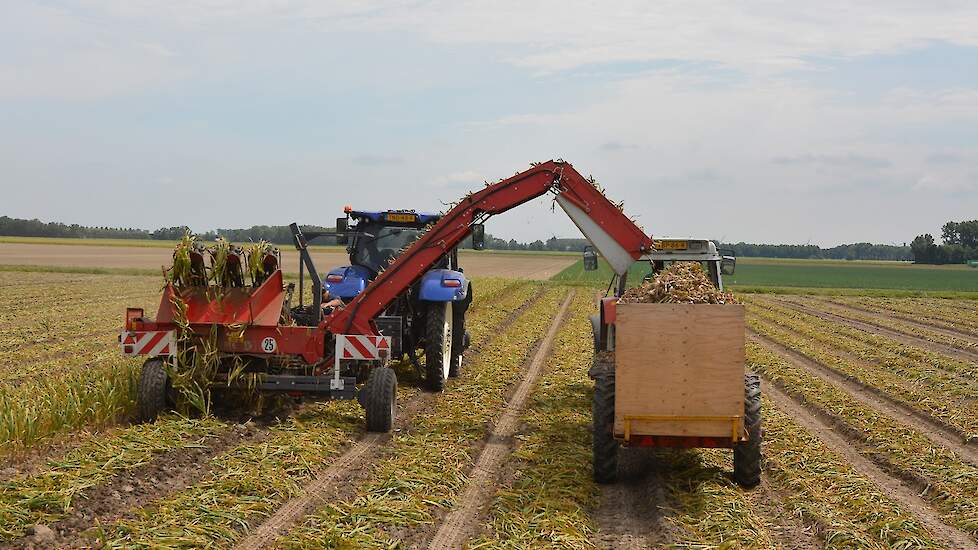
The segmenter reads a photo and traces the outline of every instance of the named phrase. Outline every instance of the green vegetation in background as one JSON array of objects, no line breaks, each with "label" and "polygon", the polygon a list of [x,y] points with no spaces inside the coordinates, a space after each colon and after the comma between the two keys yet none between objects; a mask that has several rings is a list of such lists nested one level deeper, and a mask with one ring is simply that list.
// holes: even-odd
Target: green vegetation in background
[{"label": "green vegetation in background", "polygon": [[[799,288],[814,289],[882,289],[886,290],[964,293],[978,292],[978,273],[971,269],[926,266],[898,263],[891,265],[875,262],[848,262],[805,260],[739,259],[735,275],[724,277],[724,284],[737,291],[763,291],[773,288],[786,288],[790,292],[799,292]],[[551,279],[563,283],[598,286],[607,285],[613,274],[607,263],[601,259],[598,271],[584,272],[582,261],[576,262],[556,275]],[[628,277],[630,282],[638,282],[650,270],[645,262],[636,262],[629,271]]]}]

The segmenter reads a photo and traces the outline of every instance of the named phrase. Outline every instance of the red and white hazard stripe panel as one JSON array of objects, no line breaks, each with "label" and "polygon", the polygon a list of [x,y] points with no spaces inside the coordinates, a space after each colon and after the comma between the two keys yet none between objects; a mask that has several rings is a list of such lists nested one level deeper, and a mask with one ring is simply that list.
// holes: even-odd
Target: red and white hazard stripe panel
[{"label": "red and white hazard stripe panel", "polygon": [[129,356],[145,355],[156,356],[172,356],[176,354],[176,339],[174,331],[138,331],[136,332],[123,332],[120,339],[123,354]]},{"label": "red and white hazard stripe panel", "polygon": [[387,336],[353,335],[336,335],[336,356],[340,359],[365,360],[374,360],[388,357],[390,355],[391,343],[391,337]]}]

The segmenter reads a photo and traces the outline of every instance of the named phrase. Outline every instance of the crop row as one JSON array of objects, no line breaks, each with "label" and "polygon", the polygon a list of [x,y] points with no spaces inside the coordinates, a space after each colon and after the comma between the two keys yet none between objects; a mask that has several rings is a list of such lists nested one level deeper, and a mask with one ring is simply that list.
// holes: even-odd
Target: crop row
[{"label": "crop row", "polygon": [[858,297],[854,298],[833,298],[833,301],[841,304],[854,306],[883,313],[913,321],[929,323],[939,327],[966,332],[973,335],[978,336],[978,311],[968,308],[959,307],[955,304],[962,303],[969,306],[975,302],[971,300],[928,299],[904,299]]},{"label": "crop row", "polygon": [[[209,437],[226,428],[225,424],[214,419],[188,420],[177,417],[165,417],[150,425],[136,425],[109,434],[83,434],[75,439],[85,440],[63,458],[50,462],[45,470],[40,474],[6,482],[0,505],[0,530],[4,537],[18,536],[29,523],[53,521],[61,517],[81,491],[101,483],[120,471],[131,469],[150,460],[152,455],[182,446],[198,445],[201,437]],[[304,422],[309,418],[329,417],[321,428],[328,431],[336,428],[338,419],[350,419],[350,412],[325,411],[322,406],[280,428],[272,430],[277,434],[282,432],[301,435],[301,431],[316,422]],[[500,284],[493,292],[508,288],[510,295],[498,301],[502,310],[515,310],[536,291],[528,285],[521,284],[515,287]],[[473,338],[484,338],[489,326],[480,330],[481,324],[474,328]],[[416,390],[402,387],[400,393],[402,399]],[[480,301],[473,305],[474,318],[479,318]],[[359,423],[343,421],[351,431]],[[345,403],[328,405],[343,408],[353,405]],[[313,441],[314,447],[323,443]]]},{"label": "crop row", "polygon": [[[780,343],[845,376],[853,378],[866,386],[874,388],[894,399],[910,405],[953,427],[969,437],[978,437],[978,424],[976,400],[977,390],[938,368],[913,362],[899,356],[886,355],[884,351],[864,346],[855,347],[852,341],[825,330],[827,323],[800,319],[752,307],[748,323],[752,329]],[[852,353],[839,352],[838,349],[847,350]],[[870,365],[864,361],[876,361]]]},{"label": "crop row", "polygon": [[[798,399],[845,426],[844,432],[851,433],[865,444],[856,447],[866,458],[887,463],[890,469],[896,469],[903,473],[902,477],[925,480],[926,488],[921,495],[932,502],[942,514],[944,521],[974,535],[978,535],[978,467],[963,460],[950,450],[933,442],[921,433],[863,404],[841,389],[784,360],[761,346],[748,344],[748,360],[752,368],[776,383]],[[781,434],[774,443],[774,434],[769,429],[768,454],[772,445],[781,445]]]},{"label": "crop row", "polygon": [[889,317],[866,313],[858,309],[849,309],[840,307],[834,302],[797,297],[795,298],[781,298],[787,301],[848,318],[872,324],[898,332],[923,338],[931,342],[939,343],[948,346],[966,350],[978,350],[978,341],[961,337],[951,336],[944,332],[929,330]]},{"label": "crop row", "polygon": [[768,299],[752,300],[753,304],[762,307],[768,312],[807,322],[817,322],[822,330],[844,338],[848,345],[845,349],[861,355],[872,351],[874,360],[885,362],[890,361],[897,361],[902,358],[915,364],[936,367],[941,370],[963,377],[965,384],[975,384],[978,380],[978,366],[971,362],[962,361],[919,347],[900,342],[887,337],[856,328],[844,322],[827,320],[784,306],[773,300]]},{"label": "crop row", "polygon": [[[273,429],[263,442],[234,449],[215,459],[211,465],[211,474],[195,485],[139,511],[137,518],[106,526],[106,541],[109,547],[144,547],[171,546],[200,547],[212,545],[224,546],[240,537],[241,531],[259,523],[285,501],[297,495],[314,474],[329,463],[346,443],[362,431],[362,413],[358,405],[348,402],[325,403]],[[536,293],[532,285],[520,285],[494,304],[504,311],[515,311]],[[488,349],[471,360],[460,380],[478,376],[484,366],[481,357],[496,347],[495,341]],[[500,327],[473,323],[473,339],[484,341]],[[403,385],[398,388],[398,398],[403,401],[416,393],[418,389]],[[407,364],[401,364],[397,374],[399,379],[410,372]],[[452,384],[440,400],[458,390]]]},{"label": "crop row", "polygon": [[[105,339],[80,338],[41,360],[16,353],[5,355],[5,381],[0,384],[0,454],[13,449],[32,445],[41,439],[85,426],[104,426],[125,417],[133,411],[135,396],[135,381],[140,369],[141,360],[122,356],[113,335]],[[518,307],[539,287],[526,283],[513,284],[502,279],[488,280],[481,297],[473,303],[469,325],[475,334],[480,334],[479,325],[490,324],[507,310],[506,303]],[[485,308],[485,304],[495,302],[503,307]],[[88,331],[105,327],[97,325],[79,330]]]},{"label": "crop row", "polygon": [[62,517],[82,491],[105,481],[122,471],[132,469],[152,459],[154,455],[179,448],[199,446],[204,438],[213,437],[227,426],[213,419],[193,420],[169,416],[155,423],[130,427],[111,437],[96,435],[84,436],[85,442],[50,464],[49,468],[37,474],[13,479],[0,484],[0,540],[7,540],[23,535],[25,527],[37,523],[49,523]]},{"label": "crop row", "polygon": [[357,547],[391,547],[396,541],[392,531],[401,532],[433,523],[436,512],[450,508],[467,484],[466,472],[472,463],[471,450],[485,435],[485,429],[500,415],[508,387],[519,379],[535,344],[543,337],[566,290],[550,287],[541,299],[486,347],[463,372],[463,376],[435,401],[431,411],[415,420],[410,430],[393,437],[391,458],[377,463],[363,482],[358,484],[355,496],[329,505],[278,541],[278,546],[290,548]]},{"label": "crop row", "polygon": [[594,526],[586,511],[594,505],[596,488],[591,478],[591,452],[590,381],[587,375],[593,355],[588,317],[594,310],[593,299],[588,292],[578,292],[571,305],[566,323],[557,336],[545,372],[538,382],[521,417],[522,428],[516,437],[519,445],[511,458],[514,470],[512,484],[498,489],[491,507],[486,534],[469,544],[469,548],[510,548],[551,547],[580,548],[588,545]]}]

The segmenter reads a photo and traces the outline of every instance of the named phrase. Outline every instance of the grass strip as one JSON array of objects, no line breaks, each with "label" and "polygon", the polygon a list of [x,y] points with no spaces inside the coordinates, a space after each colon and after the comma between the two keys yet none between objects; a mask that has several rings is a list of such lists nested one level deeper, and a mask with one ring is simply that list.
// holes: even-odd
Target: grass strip
[{"label": "grass strip", "polygon": [[433,522],[436,510],[449,508],[461,493],[468,481],[464,471],[472,465],[471,447],[486,435],[486,426],[499,417],[507,388],[519,379],[526,361],[536,343],[545,333],[566,290],[552,287],[511,326],[507,327],[464,368],[461,378],[436,400],[432,411],[417,420],[410,432],[396,435],[392,442],[393,455],[389,459],[376,464],[367,478],[357,489],[357,496],[347,501],[330,504],[277,542],[279,547],[294,548],[352,547],[363,548],[388,548],[401,544],[398,534]]},{"label": "grass strip", "polygon": [[112,437],[95,437],[56,461],[49,462],[46,470],[37,474],[0,483],[0,541],[23,536],[25,527],[38,523],[49,523],[63,517],[82,491],[104,482],[120,472],[133,469],[146,463],[158,454],[180,448],[190,448],[204,444],[204,439],[221,431],[226,425],[214,419],[189,419],[171,416],[162,418],[152,424],[133,426]]},{"label": "grass strip", "polygon": [[758,345],[749,342],[747,349],[748,359],[753,369],[784,387],[788,392],[843,424],[868,445],[859,449],[861,453],[871,459],[883,457],[887,463],[914,477],[926,480],[927,488],[921,495],[935,505],[941,513],[944,521],[978,537],[978,468],[960,459],[952,451],[934,443],[916,430],[898,422],[851,397],[848,393],[800,368],[794,366],[777,355]]},{"label": "grass strip", "polygon": [[498,490],[491,508],[487,534],[469,543],[468,548],[524,548],[535,547],[580,548],[591,546],[590,537],[595,528],[586,510],[594,505],[597,490],[591,476],[591,428],[590,405],[591,383],[587,375],[592,360],[591,329],[588,317],[594,311],[593,298],[589,293],[579,292],[572,303],[568,322],[558,334],[544,376],[539,380],[521,420],[524,427],[517,436],[519,446],[510,459],[516,464],[513,484]]}]

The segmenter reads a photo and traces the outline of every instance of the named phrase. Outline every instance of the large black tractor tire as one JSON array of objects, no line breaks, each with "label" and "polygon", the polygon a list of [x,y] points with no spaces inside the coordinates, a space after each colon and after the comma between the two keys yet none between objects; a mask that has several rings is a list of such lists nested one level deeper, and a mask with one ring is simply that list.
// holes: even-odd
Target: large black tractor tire
[{"label": "large black tractor tire", "polygon": [[169,380],[165,369],[164,360],[157,358],[152,358],[144,361],[137,389],[137,406],[140,420],[146,422],[152,422],[163,412],[170,409],[172,405],[169,398],[171,393]]},{"label": "large black tractor tire", "polygon": [[453,305],[452,312],[452,344],[451,361],[448,376],[453,378],[458,376],[460,371],[462,361],[463,353],[468,346],[465,327],[465,309]]},{"label": "large black tractor tire", "polygon": [[453,323],[452,302],[429,304],[426,319],[425,350],[426,373],[426,382],[429,389],[436,392],[442,392],[449,374],[454,354]]},{"label": "large black tractor tire", "polygon": [[397,384],[396,375],[392,368],[384,367],[377,367],[372,369],[365,385],[359,395],[359,401],[365,410],[367,430],[371,432],[388,432],[392,429],[396,412],[396,388]]},{"label": "large black tractor tire", "polygon": [[619,442],[613,437],[615,390],[615,378],[612,372],[599,372],[594,379],[595,384],[592,405],[592,439],[593,461],[593,478],[598,483],[606,484],[615,482],[617,478]]},{"label": "large black tractor tire", "polygon": [[594,351],[602,351],[601,332],[600,320],[600,316],[596,315],[589,316],[590,323],[591,323],[593,339]]},{"label": "large black tractor tire", "polygon": [[756,375],[748,374],[745,378],[745,411],[744,422],[749,441],[738,443],[734,449],[734,480],[743,487],[753,487],[759,484],[761,480],[762,460],[762,427],[760,378]]}]

